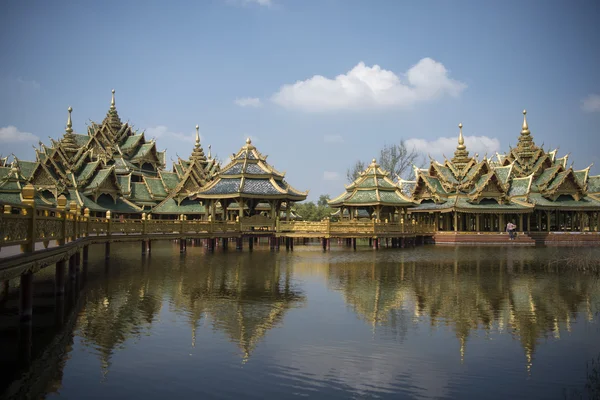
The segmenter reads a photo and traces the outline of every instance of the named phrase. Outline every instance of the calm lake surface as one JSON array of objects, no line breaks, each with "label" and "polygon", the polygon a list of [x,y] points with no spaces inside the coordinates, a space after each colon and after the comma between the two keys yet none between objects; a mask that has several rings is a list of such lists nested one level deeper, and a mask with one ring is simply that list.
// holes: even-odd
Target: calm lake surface
[{"label": "calm lake surface", "polygon": [[189,244],[186,256],[180,256],[177,242],[154,242],[150,257],[141,258],[139,244],[113,244],[110,265],[105,265],[102,246],[92,247],[88,273],[78,299],[68,295],[71,309],[60,328],[53,329],[36,325],[55,320],[52,296],[42,296],[52,292],[53,267],[36,276],[36,296],[34,312],[33,356],[44,359],[12,377],[27,385],[30,398],[65,399],[193,399],[384,398],[563,399],[586,390],[586,365],[600,355],[600,282],[598,275],[547,265],[556,255],[574,251],[600,256],[600,249],[564,249],[501,247],[452,247],[428,246],[406,249],[354,250],[332,246],[331,252],[322,252],[319,245],[295,246],[294,252],[271,252],[265,244],[255,248],[254,252],[217,249],[213,255],[202,247]]}]

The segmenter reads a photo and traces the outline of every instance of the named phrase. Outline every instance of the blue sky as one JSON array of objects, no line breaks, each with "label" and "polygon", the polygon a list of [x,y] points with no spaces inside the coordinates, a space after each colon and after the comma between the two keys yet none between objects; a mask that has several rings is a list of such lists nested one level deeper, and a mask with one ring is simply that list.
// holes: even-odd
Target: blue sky
[{"label": "blue sky", "polygon": [[101,122],[110,104],[110,92],[114,87],[119,116],[157,139],[159,149],[167,148],[167,158],[188,157],[193,147],[194,126],[199,123],[204,147],[212,144],[212,152],[223,160],[239,149],[247,136],[278,170],[285,171],[289,182],[300,190],[310,189],[311,200],[326,192],[333,197],[343,191],[346,170],[357,158],[367,161],[376,156],[382,145],[404,139],[438,159],[452,155],[459,122],[463,122],[467,149],[480,154],[504,151],[516,143],[522,122],[522,109],[527,108],[529,125],[536,143],[548,149],[559,147],[559,155],[568,154],[579,170],[593,163],[592,174],[600,174],[600,26],[600,4],[596,1],[488,1],[207,0],[195,2],[171,1],[56,1],[3,1],[0,8],[0,153],[34,159],[32,145],[63,134],[69,105],[73,107],[74,131],[84,134],[88,120]]}]

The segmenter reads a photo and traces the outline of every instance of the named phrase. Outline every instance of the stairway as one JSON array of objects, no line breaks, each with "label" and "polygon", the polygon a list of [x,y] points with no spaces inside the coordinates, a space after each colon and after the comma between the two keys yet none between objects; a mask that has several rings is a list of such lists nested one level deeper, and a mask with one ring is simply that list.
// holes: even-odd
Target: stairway
[{"label": "stairway", "polygon": [[487,232],[483,233],[458,232],[460,233],[448,232],[438,232],[432,237],[435,244],[475,245],[525,245],[532,246],[536,245],[536,241],[527,234],[519,231],[515,240],[510,240],[508,233],[491,233]]}]

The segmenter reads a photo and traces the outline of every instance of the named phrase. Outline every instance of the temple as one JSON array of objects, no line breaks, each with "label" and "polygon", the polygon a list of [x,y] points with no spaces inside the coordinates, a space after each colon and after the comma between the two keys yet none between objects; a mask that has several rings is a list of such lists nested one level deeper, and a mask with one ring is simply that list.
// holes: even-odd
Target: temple
[{"label": "temple", "polygon": [[155,140],[146,138],[144,132],[135,131],[129,123],[122,123],[118,113],[113,89],[110,107],[102,123],[91,122],[85,135],[74,133],[72,126],[72,108],[68,107],[68,116],[65,132],[59,140],[50,139],[51,145],[40,144],[35,150],[36,161],[25,161],[14,157],[10,163],[8,157],[0,157],[0,201],[9,204],[23,203],[22,189],[30,183],[35,190],[35,203],[41,206],[54,207],[63,206],[89,210],[90,216],[103,216],[110,211],[113,217],[138,217],[145,213],[160,219],[176,219],[184,215],[186,219],[198,219],[227,220],[242,215],[268,214],[273,220],[281,214],[292,220],[291,202],[306,200],[307,193],[292,188],[284,179],[284,175],[274,169],[249,141],[222,171],[220,163],[211,156],[211,149],[206,155],[200,141],[199,127],[197,125],[195,143],[188,160],[179,157],[169,172],[166,168],[166,151],[158,151]]},{"label": "temple", "polygon": [[[285,174],[272,167],[249,139],[224,167],[211,154],[211,147],[205,154],[197,125],[195,142],[187,159],[178,158],[170,170],[166,169],[166,152],[158,149],[156,143],[119,118],[113,90],[109,109],[101,123],[91,122],[85,134],[74,133],[72,126],[72,108],[69,107],[65,132],[59,139],[35,148],[35,162],[0,156],[0,202],[10,205],[23,204],[25,186],[33,196],[26,199],[40,206],[82,210],[88,210],[90,217],[133,218],[169,219],[235,222],[247,218],[275,229],[276,221],[296,221],[300,218],[293,211],[293,203],[305,200],[309,192],[297,190],[285,180]],[[432,159],[427,168],[415,168],[415,178],[411,182],[399,178],[396,182],[375,160],[337,197],[328,202],[337,211],[331,216],[334,221],[401,225],[400,233],[408,233],[404,226],[427,227],[429,236],[432,228],[434,243],[457,242],[461,238],[480,242],[492,236],[467,236],[485,233],[504,233],[507,222],[516,223],[519,242],[545,242],[551,233],[600,233],[600,176],[590,176],[590,167],[576,171],[568,162],[568,156],[558,157],[557,150],[548,151],[536,145],[527,120],[527,113],[523,110],[523,122],[516,146],[491,158],[470,154],[463,133],[463,126],[459,123],[458,142],[453,157],[442,162]],[[310,228],[297,225],[284,225],[291,236],[297,228],[301,233]],[[377,232],[393,232],[395,227],[378,227]],[[598,241],[598,235],[584,235],[580,238]],[[320,237],[331,237],[330,225],[322,227],[329,230]]]},{"label": "temple", "polygon": [[[405,210],[416,223],[435,223],[437,241],[456,241],[451,234],[504,232],[508,221],[515,223],[519,232],[528,233],[519,240],[533,240],[542,233],[557,232],[598,232],[600,225],[600,176],[589,176],[590,166],[582,170],[574,170],[572,166],[567,166],[568,156],[557,158],[557,150],[546,151],[536,145],[528,125],[526,113],[524,109],[522,127],[516,147],[505,154],[496,154],[495,160],[470,155],[462,131],[463,125],[459,124],[458,142],[454,156],[441,162],[431,159],[428,169],[415,167],[415,179],[411,181],[399,179],[386,195],[396,202],[396,210]],[[389,186],[385,171],[380,171],[375,161],[347,188],[345,193],[329,202],[330,206],[341,209],[336,213],[356,220],[361,214],[371,218],[380,218],[376,211],[384,206],[381,186]],[[385,214],[393,221],[394,212]],[[349,214],[346,209],[354,210]]]}]

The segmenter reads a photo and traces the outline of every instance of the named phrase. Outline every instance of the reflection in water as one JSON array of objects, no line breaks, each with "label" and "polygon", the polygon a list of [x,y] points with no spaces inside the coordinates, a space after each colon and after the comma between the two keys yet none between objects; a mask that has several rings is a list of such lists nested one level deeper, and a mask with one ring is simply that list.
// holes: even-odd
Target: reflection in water
[{"label": "reflection in water", "polygon": [[341,249],[326,253],[299,245],[294,253],[263,251],[206,253],[202,246],[190,246],[184,257],[170,241],[153,245],[153,255],[141,259],[134,245],[120,244],[109,264],[105,266],[102,252],[93,253],[81,298],[72,304],[69,294],[57,301],[53,321],[60,334],[39,339],[54,356],[46,359],[44,368],[29,369],[27,382],[42,380],[42,373],[51,363],[54,377],[28,389],[30,397],[81,397],[83,388],[99,398],[119,396],[158,398],[184,396],[282,398],[295,394],[330,398],[367,397],[484,397],[493,398],[560,397],[563,387],[579,388],[585,378],[585,362],[600,351],[597,341],[600,304],[600,282],[595,274],[561,271],[547,267],[549,254],[542,249],[471,248],[467,249],[430,247],[403,250],[347,252]]}]

